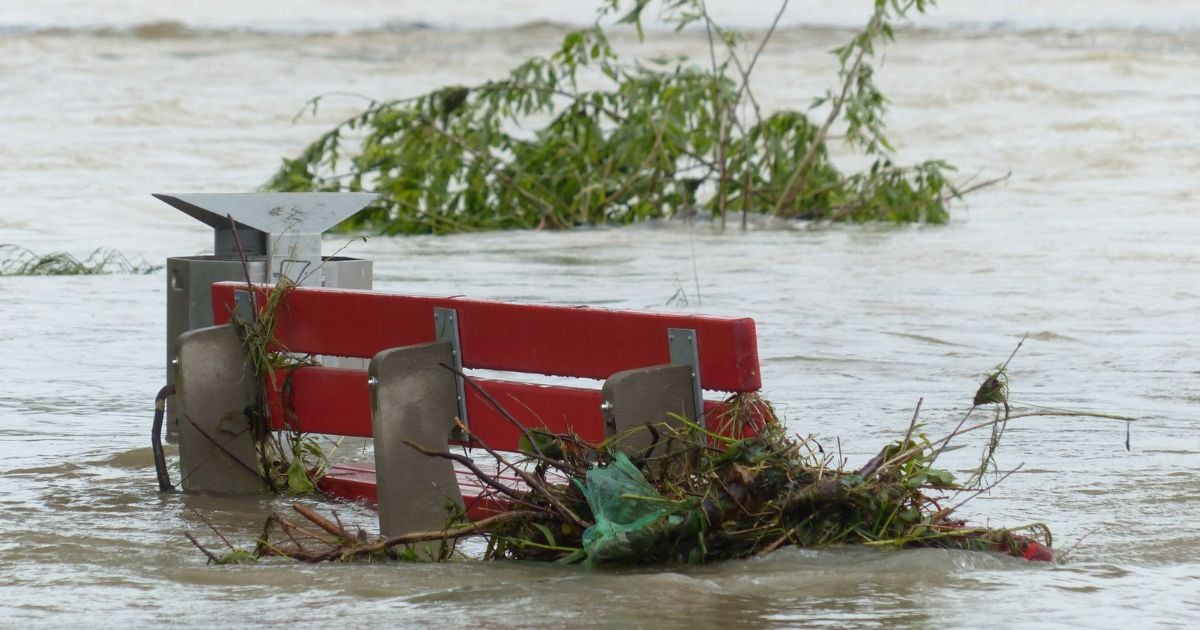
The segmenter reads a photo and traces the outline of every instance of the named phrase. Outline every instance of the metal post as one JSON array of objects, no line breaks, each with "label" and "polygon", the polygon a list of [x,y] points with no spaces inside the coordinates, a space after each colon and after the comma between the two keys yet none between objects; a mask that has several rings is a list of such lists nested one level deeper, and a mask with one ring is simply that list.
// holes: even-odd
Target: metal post
[{"label": "metal post", "polygon": [[705,426],[704,417],[704,405],[698,354],[698,343],[696,331],[692,329],[669,328],[668,333],[668,339],[671,363],[690,365],[692,372],[692,378],[694,405],[696,417],[694,419],[701,427]]},{"label": "metal post", "polygon": [[[453,363],[452,367],[456,370],[455,379],[459,418],[465,426],[470,426],[467,414],[465,387],[464,379],[457,374],[462,372],[462,355],[457,314],[456,309],[434,307],[434,315],[436,338],[438,342],[449,342],[452,348]],[[455,432],[455,438],[463,438],[460,431],[456,427]]]}]

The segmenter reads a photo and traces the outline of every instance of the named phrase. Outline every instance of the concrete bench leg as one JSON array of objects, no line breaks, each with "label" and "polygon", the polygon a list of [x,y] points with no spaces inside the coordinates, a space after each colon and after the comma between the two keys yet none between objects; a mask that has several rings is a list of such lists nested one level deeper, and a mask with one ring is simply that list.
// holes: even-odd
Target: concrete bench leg
[{"label": "concrete bench leg", "polygon": [[[378,510],[381,534],[388,537],[420,531],[438,531],[447,524],[447,502],[462,508],[463,502],[452,464],[449,460],[423,455],[404,443],[407,439],[431,451],[447,452],[449,439],[458,410],[455,374],[439,365],[454,365],[452,346],[448,341],[386,350],[376,355],[370,363],[373,438],[377,480]],[[424,559],[437,559],[440,549],[438,542],[414,546],[418,556]]]},{"label": "concrete bench leg", "polygon": [[[688,418],[696,418],[691,365],[669,364],[618,372],[606,380],[602,388],[603,405],[607,434],[611,436],[645,424],[681,426],[670,414],[678,414]],[[618,442],[617,447],[631,457],[661,455],[665,445],[660,444],[655,453],[646,452],[653,442],[650,431],[636,431]]]},{"label": "concrete bench leg", "polygon": [[182,486],[185,492],[229,494],[251,494],[265,492],[266,486],[258,471],[257,454],[251,420],[245,410],[255,408],[257,401],[257,380],[236,327],[231,324],[199,329],[181,334],[176,343],[174,356],[178,359],[175,377],[177,390],[175,399],[179,406],[179,446]]}]

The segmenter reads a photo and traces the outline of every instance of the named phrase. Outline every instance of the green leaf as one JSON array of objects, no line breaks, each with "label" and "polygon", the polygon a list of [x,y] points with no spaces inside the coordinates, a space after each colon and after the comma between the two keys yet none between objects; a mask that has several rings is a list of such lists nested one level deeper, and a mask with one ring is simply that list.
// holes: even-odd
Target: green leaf
[{"label": "green leaf", "polygon": [[557,546],[556,540],[551,530],[546,526],[540,523],[532,522],[531,524],[541,532],[550,546]]},{"label": "green leaf", "polygon": [[307,494],[315,491],[315,486],[309,478],[308,473],[303,464],[300,458],[294,458],[290,463],[286,473],[288,492],[295,494]]},{"label": "green leaf", "polygon": [[570,564],[582,561],[582,560],[586,559],[587,555],[585,551],[581,548],[575,550],[568,554],[559,558],[559,559],[554,562],[561,564]]},{"label": "green leaf", "polygon": [[562,458],[562,443],[553,434],[535,429],[522,434],[518,442],[518,451],[530,455],[541,455],[551,458]]},{"label": "green leaf", "polygon": [[235,565],[253,563],[257,562],[258,558],[252,552],[240,549],[235,549],[217,558],[216,564],[221,565]]},{"label": "green leaf", "polygon": [[931,469],[926,472],[929,485],[933,487],[953,487],[955,484],[955,476],[949,471],[937,469]]}]

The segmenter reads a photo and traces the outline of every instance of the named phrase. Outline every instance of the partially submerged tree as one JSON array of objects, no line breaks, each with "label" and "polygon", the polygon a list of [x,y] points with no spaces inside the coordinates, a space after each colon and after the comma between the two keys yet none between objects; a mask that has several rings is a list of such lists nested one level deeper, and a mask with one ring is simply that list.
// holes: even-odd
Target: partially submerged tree
[{"label": "partially submerged tree", "polygon": [[[527,59],[505,78],[473,86],[449,86],[419,97],[371,103],[367,110],[327,131],[295,158],[286,160],[266,187],[281,191],[369,191],[381,194],[381,200],[348,220],[343,227],[393,233],[442,233],[473,230],[525,228],[566,228],[584,224],[627,223],[699,210],[724,223],[730,213],[762,213],[784,218],[844,221],[946,222],[948,201],[961,195],[946,175],[954,168],[937,159],[906,167],[895,165],[883,121],[887,101],[874,82],[872,60],[879,44],[893,39],[893,23],[913,11],[924,12],[933,0],[877,0],[865,27],[834,52],[839,62],[839,86],[812,103],[828,110],[819,124],[798,109],[763,113],[749,84],[756,63],[788,4],[785,0],[772,27],[748,55],[740,49],[739,35],[716,24],[700,0],[663,0],[659,17],[678,28],[702,25],[709,36],[710,60],[705,68],[683,59],[621,62],[599,21],[613,15],[637,28],[640,37],[648,0],[605,0],[595,26],[567,34],[554,55]],[[866,171],[847,175],[832,164],[826,144],[837,125],[847,145],[874,159]]]}]

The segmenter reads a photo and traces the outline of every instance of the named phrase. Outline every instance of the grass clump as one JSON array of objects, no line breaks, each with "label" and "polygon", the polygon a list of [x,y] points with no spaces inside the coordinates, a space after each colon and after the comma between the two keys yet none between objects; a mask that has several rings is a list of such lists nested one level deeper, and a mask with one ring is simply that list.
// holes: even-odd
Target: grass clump
[{"label": "grass clump", "polygon": [[0,244],[0,276],[39,276],[123,274],[149,274],[161,269],[162,265],[153,265],[143,262],[134,262],[120,252],[103,248],[98,248],[85,258],[80,259],[69,253],[61,252],[40,255],[26,248],[12,244]]}]

